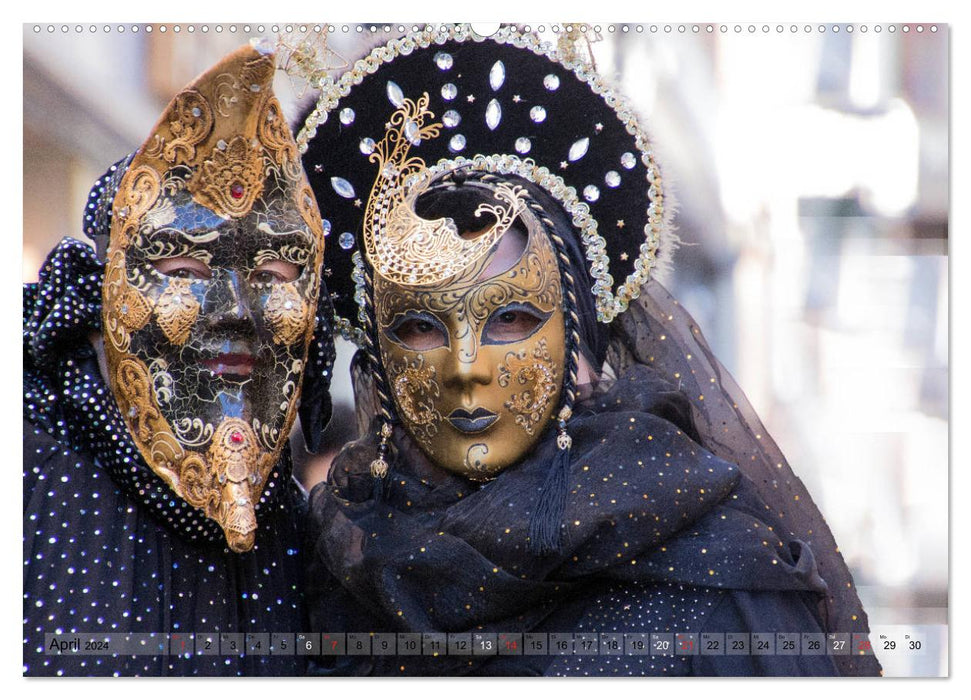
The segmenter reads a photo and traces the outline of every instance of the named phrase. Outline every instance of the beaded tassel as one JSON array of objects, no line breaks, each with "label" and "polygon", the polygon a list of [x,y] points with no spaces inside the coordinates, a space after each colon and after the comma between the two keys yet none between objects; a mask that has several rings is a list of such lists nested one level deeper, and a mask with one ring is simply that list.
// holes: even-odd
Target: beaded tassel
[{"label": "beaded tassel", "polygon": [[391,436],[393,431],[392,426],[387,422],[383,422],[381,429],[381,441],[378,448],[378,455],[377,459],[373,460],[370,465],[370,472],[373,477],[377,479],[382,479],[387,475],[389,468],[387,460],[388,446],[388,441]]}]

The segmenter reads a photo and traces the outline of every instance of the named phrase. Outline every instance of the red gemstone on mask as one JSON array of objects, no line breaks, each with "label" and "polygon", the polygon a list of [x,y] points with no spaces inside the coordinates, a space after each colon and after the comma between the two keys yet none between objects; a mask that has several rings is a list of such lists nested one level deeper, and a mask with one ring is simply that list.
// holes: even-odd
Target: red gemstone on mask
[{"label": "red gemstone on mask", "polygon": [[241,432],[235,431],[230,434],[230,438],[231,442],[238,444],[243,442],[244,438]]},{"label": "red gemstone on mask", "polygon": [[230,193],[233,198],[238,199],[242,198],[244,191],[244,189],[242,185],[238,183],[232,185],[230,189]]}]

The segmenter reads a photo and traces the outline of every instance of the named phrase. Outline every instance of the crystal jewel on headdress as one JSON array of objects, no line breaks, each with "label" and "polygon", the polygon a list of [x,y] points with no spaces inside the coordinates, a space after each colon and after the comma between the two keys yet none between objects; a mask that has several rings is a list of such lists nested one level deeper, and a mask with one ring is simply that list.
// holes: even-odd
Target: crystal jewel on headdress
[{"label": "crystal jewel on headdress", "polygon": [[354,243],[354,235],[349,232],[343,232],[339,238],[339,243],[342,249],[348,250],[353,247]]},{"label": "crystal jewel on headdress", "polygon": [[519,153],[524,154],[528,153],[531,148],[531,142],[529,138],[523,137],[518,137],[515,143],[515,148]]},{"label": "crystal jewel on headdress", "polygon": [[[639,297],[640,288],[648,279],[656,263],[656,254],[667,225],[670,209],[665,210],[660,176],[651,177],[656,167],[649,139],[640,126],[635,112],[628,106],[624,97],[601,75],[564,57],[554,45],[531,34],[522,35],[515,26],[505,26],[487,40],[528,50],[557,64],[580,80],[612,110],[628,134],[633,135],[638,154],[627,152],[620,157],[620,165],[627,170],[635,169],[639,157],[648,171],[647,182],[656,186],[647,207],[647,223],[643,226],[644,240],[633,272],[613,291],[613,279],[607,272],[606,243],[596,230],[598,221],[589,213],[589,205],[577,199],[577,192],[546,168],[533,163],[530,167],[518,166],[521,175],[540,184],[565,206],[576,226],[583,230],[582,237],[594,278],[593,292],[597,300],[598,321],[609,322],[627,307],[630,300]],[[488,41],[472,32],[467,25],[444,25],[438,26],[429,25],[415,34],[391,42],[373,51],[338,79],[321,86],[321,96],[296,139],[300,153],[307,153],[309,140],[315,137],[319,125],[326,123],[329,112],[336,109],[341,99],[349,95],[353,86],[361,83],[365,73],[374,73],[383,64],[392,62],[400,55],[407,55],[416,47],[443,46],[449,42]],[[465,136],[456,134],[447,143],[453,155],[467,146]],[[542,86],[551,91],[558,88],[562,79],[552,73],[544,73]],[[529,111],[530,120],[539,124],[546,119],[546,110],[538,104]],[[362,337],[358,330],[349,326],[346,319],[338,319],[338,326],[345,336]],[[458,88],[450,83],[442,87],[441,96],[448,101],[458,97]],[[495,164],[495,172],[511,172],[496,159],[487,162]],[[472,161],[456,155],[451,162]],[[476,155],[476,163],[487,157]]]},{"label": "crystal jewel on headdress", "polygon": [[599,189],[593,185],[589,185],[583,189],[583,195],[586,200],[590,202],[594,202],[599,199],[600,193]]},{"label": "crystal jewel on headdress", "polygon": [[434,60],[437,66],[444,71],[450,69],[454,63],[451,54],[444,52],[439,52],[435,54]]},{"label": "crystal jewel on headdress", "polygon": [[397,108],[401,107],[404,101],[404,96],[400,87],[392,81],[388,81],[387,86],[387,95],[391,104]]},{"label": "crystal jewel on headdress", "polygon": [[341,123],[345,125],[349,125],[353,122],[355,117],[355,113],[353,109],[348,107],[341,110],[339,116]]},{"label": "crystal jewel on headdress", "polygon": [[448,110],[443,115],[442,119],[445,126],[449,128],[453,128],[459,125],[461,118],[460,114],[454,110]]},{"label": "crystal jewel on headdress", "polygon": [[413,121],[408,121],[405,125],[403,131],[404,135],[412,145],[419,145],[421,142],[421,137],[419,134],[419,126]]},{"label": "crystal jewel on headdress", "polygon": [[621,178],[619,174],[615,171],[608,171],[605,176],[605,182],[609,187],[614,188],[618,187],[621,183]]},{"label": "crystal jewel on headdress", "polygon": [[501,120],[502,114],[501,108],[498,100],[492,99],[487,106],[485,114],[486,123],[490,130],[495,130],[498,126]]},{"label": "crystal jewel on headdress", "polygon": [[464,135],[460,134],[457,134],[451,138],[449,142],[449,148],[452,152],[456,152],[460,151],[464,149],[466,144],[466,139]]},{"label": "crystal jewel on headdress", "polygon": [[589,138],[585,137],[578,140],[571,145],[568,154],[568,160],[572,162],[580,159],[587,153],[589,145]]},{"label": "crystal jewel on headdress", "polygon": [[346,199],[353,199],[355,196],[355,191],[351,183],[345,179],[335,176],[331,178],[331,185],[335,192],[340,196]]},{"label": "crystal jewel on headdress", "polygon": [[322,229],[325,237],[330,234],[332,226],[330,221],[327,219],[322,219],[321,221],[322,225]]},{"label": "crystal jewel on headdress", "polygon": [[359,147],[362,154],[369,155],[374,152],[375,146],[375,141],[369,137],[366,137],[361,139]]},{"label": "crystal jewel on headdress", "polygon": [[498,91],[504,83],[506,75],[505,72],[505,67],[502,61],[500,60],[495,62],[495,63],[490,70],[489,77],[490,86],[493,91]]}]

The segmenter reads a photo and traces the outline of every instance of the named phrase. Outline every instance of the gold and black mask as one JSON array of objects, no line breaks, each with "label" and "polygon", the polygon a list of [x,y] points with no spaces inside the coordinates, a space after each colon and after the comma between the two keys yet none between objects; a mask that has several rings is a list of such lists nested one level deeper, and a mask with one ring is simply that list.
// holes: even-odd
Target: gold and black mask
[{"label": "gold and black mask", "polygon": [[[509,185],[463,184],[464,196],[452,197],[447,191],[433,192],[439,212],[453,221],[468,220],[470,226],[456,225],[462,242],[471,246],[490,234],[496,240],[477,257],[466,261],[461,271],[444,279],[407,286],[379,275],[375,276],[374,299],[381,359],[398,417],[407,431],[436,465],[475,480],[489,479],[524,456],[546,429],[559,401],[565,365],[565,342],[561,282],[555,252],[536,215],[529,208],[517,207],[498,212],[497,225],[476,231],[469,230],[477,221],[467,208],[470,201],[490,208],[523,196]],[[519,210],[519,215],[497,235],[503,214]]]},{"label": "gold and black mask", "polygon": [[230,548],[239,553],[253,548],[257,526],[255,506],[293,426],[309,344],[314,330],[324,236],[316,204],[300,164],[296,145],[272,90],[274,56],[246,46],[228,56],[178,94],[131,162],[114,199],[103,294],[103,327],[110,384],[134,441],[151,468],[181,497],[221,525]]}]

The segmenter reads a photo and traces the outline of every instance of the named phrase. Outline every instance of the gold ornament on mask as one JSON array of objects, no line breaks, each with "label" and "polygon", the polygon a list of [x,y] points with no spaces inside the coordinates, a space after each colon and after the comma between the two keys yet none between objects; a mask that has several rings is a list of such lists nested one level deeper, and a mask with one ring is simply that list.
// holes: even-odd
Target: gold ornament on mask
[{"label": "gold ornament on mask", "polygon": [[534,435],[534,428],[546,414],[559,385],[556,369],[544,338],[537,345],[528,356],[525,350],[507,353],[504,364],[499,367],[498,383],[502,388],[511,385],[522,387],[522,391],[513,395],[503,405],[516,416],[515,420],[529,436]]},{"label": "gold ornament on mask", "polygon": [[[432,462],[445,469],[478,481],[491,479],[530,450],[552,415],[560,395],[566,348],[561,279],[555,250],[538,217],[528,207],[519,217],[517,227],[495,246],[452,277],[428,286],[402,286],[376,275],[374,279],[374,310],[381,361],[402,426]],[[515,337],[492,336],[506,311],[533,318]],[[500,183],[468,183],[462,186],[494,190]],[[424,335],[415,335],[419,321],[425,324]],[[489,270],[497,267],[502,271],[492,274]]]},{"label": "gold ornament on mask", "polygon": [[275,285],[267,301],[265,309],[265,317],[274,333],[274,342],[286,345],[292,344],[303,334],[307,332],[308,320],[307,305],[291,283]]},{"label": "gold ornament on mask", "polygon": [[434,452],[429,443],[431,439],[438,431],[438,426],[442,419],[441,415],[435,408],[434,401],[441,395],[436,376],[436,368],[432,366],[425,366],[424,359],[420,354],[414,363],[405,362],[402,366],[391,363],[388,372],[396,403],[409,428],[418,441],[424,445],[430,455]]},{"label": "gold ornament on mask", "polygon": [[206,99],[195,90],[186,90],[175,97],[173,108],[170,112],[169,129],[172,137],[167,140],[163,134],[154,134],[154,143],[146,149],[146,155],[163,160],[171,165],[179,161],[192,161],[196,155],[196,146],[205,139],[213,125],[212,111]]},{"label": "gold ornament on mask", "polygon": [[189,181],[188,188],[198,202],[227,218],[238,218],[248,213],[263,191],[264,175],[264,148],[258,141],[250,141],[239,135],[227,145],[222,140],[213,151],[210,158],[201,164],[199,177]]},{"label": "gold ornament on mask", "polygon": [[438,283],[456,274],[487,253],[525,208],[521,187],[498,185],[493,192],[497,204],[483,203],[474,212],[475,216],[489,215],[495,220],[485,231],[471,239],[461,238],[452,220],[445,218],[426,220],[415,213],[415,203],[428,187],[424,162],[418,157],[407,157],[411,146],[439,135],[441,124],[425,125],[425,120],[435,117],[427,108],[429,98],[426,92],[417,102],[407,99],[390,117],[384,137],[369,158],[378,165],[379,173],[372,188],[364,218],[364,246],[368,260],[380,276],[402,286],[423,286]]},{"label": "gold ornament on mask", "polygon": [[155,306],[156,317],[159,325],[168,340],[175,345],[183,345],[189,337],[190,332],[198,317],[201,307],[191,290],[191,279],[171,278],[165,290],[158,299]]},{"label": "gold ornament on mask", "polygon": [[[150,468],[180,497],[219,524],[232,551],[243,552],[253,547],[257,525],[255,508],[294,422],[300,393],[300,378],[311,336],[319,278],[311,271],[304,281],[304,296],[289,284],[274,285],[269,306],[260,308],[277,344],[302,344],[291,353],[293,379],[272,403],[273,426],[266,425],[267,419],[226,417],[200,419],[191,396],[177,396],[182,405],[174,409],[172,378],[148,353],[168,343],[187,347],[193,342],[203,308],[192,284],[211,282],[146,273],[147,268],[163,257],[190,256],[210,265],[203,249],[187,245],[183,249],[153,240],[150,234],[172,223],[175,209],[191,196],[191,205],[205,207],[224,221],[249,216],[259,206],[300,215],[313,242],[300,266],[315,270],[321,266],[324,243],[322,224],[311,189],[302,170],[296,147],[272,90],[274,56],[249,45],[232,53],[177,94],[131,161],[115,195],[103,293],[103,323],[109,382],[135,443]],[[194,244],[224,233],[179,231],[181,238]],[[257,430],[270,433],[273,439],[257,436]],[[193,357],[199,347],[192,347],[185,357]]]},{"label": "gold ornament on mask", "polygon": [[121,251],[117,251],[110,257],[106,267],[103,286],[106,298],[110,298],[112,306],[106,315],[108,322],[104,324],[105,334],[109,342],[120,351],[127,351],[130,343],[130,333],[140,329],[148,322],[152,312],[152,303],[136,288],[130,285],[125,277],[124,256]]}]

